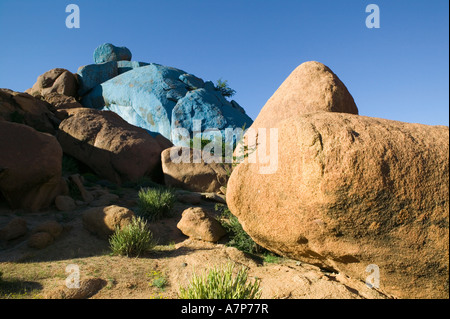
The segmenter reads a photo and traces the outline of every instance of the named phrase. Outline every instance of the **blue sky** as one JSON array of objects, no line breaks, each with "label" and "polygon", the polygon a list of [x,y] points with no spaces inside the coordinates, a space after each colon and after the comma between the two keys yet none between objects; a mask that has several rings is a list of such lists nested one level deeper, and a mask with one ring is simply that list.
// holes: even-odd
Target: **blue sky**
[{"label": "blue sky", "polygon": [[[162,0],[158,1],[74,0],[0,0],[0,36],[1,42],[0,75],[0,87],[23,91],[32,86],[39,74],[59,66],[75,73],[79,66],[93,63],[92,55],[95,48],[105,42],[128,47],[133,55],[133,60],[158,63],[179,68],[207,80],[225,79],[237,93],[234,98],[245,108],[250,117],[255,118],[265,103],[290,73],[303,62],[314,60],[326,64],[339,76],[355,99],[361,115],[434,125],[449,125],[449,0],[369,0],[221,0]],[[380,7],[381,28],[369,30],[365,24],[366,16],[365,7],[372,2]],[[79,5],[81,27],[77,29],[66,29],[66,6],[72,3]]]}]

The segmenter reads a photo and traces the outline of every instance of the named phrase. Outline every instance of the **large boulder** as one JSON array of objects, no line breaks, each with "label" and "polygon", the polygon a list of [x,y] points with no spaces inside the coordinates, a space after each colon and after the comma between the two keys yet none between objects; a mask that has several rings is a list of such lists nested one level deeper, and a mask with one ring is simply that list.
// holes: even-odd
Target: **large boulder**
[{"label": "large boulder", "polygon": [[203,158],[197,159],[197,153],[193,149],[177,146],[166,149],[161,153],[161,158],[165,184],[168,186],[180,188],[194,192],[219,192],[221,186],[226,186],[228,179],[228,175],[231,170],[230,164],[212,162],[207,164]]},{"label": "large boulder", "polygon": [[68,109],[69,117],[61,122],[57,137],[65,153],[72,156],[87,165],[100,176],[119,184],[125,181],[136,181],[143,176],[155,174],[161,170],[161,153],[165,147],[171,146],[171,143],[161,136],[156,135],[152,136],[146,130],[132,125],[123,120],[120,116],[113,112],[80,108],[78,109]]},{"label": "large boulder", "polygon": [[278,166],[274,174],[260,174],[261,163],[242,163],[235,168],[228,183],[226,198],[231,212],[237,216],[243,227],[258,244],[276,253],[338,271],[364,281],[370,274],[366,270],[369,265],[374,264],[380,268],[380,289],[400,298],[449,298],[449,128],[442,126],[427,126],[340,113],[324,112],[297,116],[279,123]]},{"label": "large boulder", "polygon": [[124,47],[118,47],[113,45],[109,43],[104,43],[95,49],[93,56],[96,64],[113,61],[121,61],[123,60],[127,61],[131,61],[132,56],[131,52],[128,48]]},{"label": "large boulder", "polygon": [[49,109],[50,105],[49,104],[26,93],[17,92],[7,89],[0,89],[0,117],[7,121],[28,125],[39,131],[54,134],[56,124],[58,121],[51,111]]},{"label": "large boulder", "polygon": [[55,197],[59,195],[61,191],[62,175],[62,157],[63,153],[61,147],[55,137],[48,134],[41,133],[30,127],[20,124],[0,121],[0,192],[12,208],[23,208],[28,210],[35,211],[47,207],[52,204]]},{"label": "large boulder", "polygon": [[77,93],[78,88],[78,84],[74,74],[67,70],[62,68],[55,68],[39,76],[36,82],[30,90],[30,94],[35,96],[36,95],[44,96],[50,93],[57,93],[63,95],[75,97]]},{"label": "large boulder", "polygon": [[[180,145],[184,133],[191,135],[195,129],[203,131],[210,128],[222,131],[227,128],[240,128],[244,126],[249,127],[252,121],[235,101],[230,102],[226,100],[212,82],[205,82],[197,77],[179,69],[152,63],[146,66],[138,67],[132,69],[96,86],[82,100],[82,104],[86,107],[114,111],[127,121],[132,124],[154,132],[158,132],[176,145]],[[193,127],[196,119],[200,124],[198,128]]]},{"label": "large boulder", "polygon": [[302,64],[295,69],[266,103],[257,117],[251,127],[255,129],[260,128],[276,128],[278,123],[283,120],[307,113],[318,112],[338,112],[354,114],[358,114],[358,109],[353,98],[342,81],[326,66],[319,62],[311,61]]}]

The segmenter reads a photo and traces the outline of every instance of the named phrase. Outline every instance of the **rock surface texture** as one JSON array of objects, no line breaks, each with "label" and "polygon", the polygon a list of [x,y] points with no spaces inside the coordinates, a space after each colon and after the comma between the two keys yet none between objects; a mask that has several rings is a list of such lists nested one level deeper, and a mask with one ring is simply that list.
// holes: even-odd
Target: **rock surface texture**
[{"label": "rock surface texture", "polygon": [[55,137],[48,134],[41,133],[30,127],[20,124],[0,121],[0,192],[12,208],[23,208],[27,210],[36,211],[47,207],[52,204],[56,196],[60,195],[61,191],[62,175],[62,159],[63,153],[61,147]]},{"label": "rock surface texture", "polygon": [[71,115],[61,122],[57,136],[65,153],[69,154],[87,165],[99,175],[116,183],[120,183],[124,181],[135,181],[144,176],[152,174],[160,165],[161,152],[166,145],[162,137],[154,138],[145,130],[127,123],[114,112],[82,108],[67,110]]},{"label": "rock surface texture", "polygon": [[75,97],[77,93],[78,87],[77,79],[74,74],[67,70],[62,68],[55,68],[39,76],[36,82],[30,90],[30,94],[34,96],[38,95],[43,96],[52,93],[57,93],[62,95]]},{"label": "rock surface texture", "polygon": [[380,288],[390,294],[403,298],[448,298],[449,232],[449,127],[412,124],[347,114],[324,112],[295,117],[279,123],[278,170],[273,174],[264,175],[258,173],[260,163],[243,163],[236,167],[232,174],[227,187],[227,202],[232,213],[237,216],[244,228],[258,244],[275,252],[292,258],[341,271],[355,278],[366,280],[366,266],[376,264],[380,270]]},{"label": "rock surface texture", "polygon": [[220,192],[220,187],[227,184],[228,178],[228,174],[227,167],[230,172],[231,168],[228,164],[218,163],[207,163],[201,158],[197,161],[194,157],[194,150],[189,148],[174,146],[174,147],[166,149],[161,153],[162,168],[164,176],[164,181],[167,186],[176,187],[195,192]]},{"label": "rock surface texture", "polygon": [[2,118],[6,121],[22,124],[32,127],[38,131],[53,134],[55,133],[55,124],[56,118],[49,109],[49,104],[26,93],[17,92],[7,89],[0,89],[0,118]]},{"label": "rock surface texture", "polygon": [[207,241],[212,242],[216,242],[227,233],[218,221],[211,217],[209,213],[200,207],[192,207],[183,211],[181,219],[177,225],[178,230],[179,229],[187,236],[194,239]]},{"label": "rock surface texture", "polygon": [[135,216],[134,212],[126,208],[114,205],[110,206],[104,207],[97,207],[89,209],[84,212],[82,217],[83,225],[88,231],[102,238],[107,238],[114,233],[116,227],[119,227],[121,229],[130,223]]},{"label": "rock surface texture", "polygon": [[343,113],[358,114],[358,109],[351,95],[344,84],[332,70],[320,62],[310,61],[302,64],[295,69],[281,85],[266,103],[258,115],[251,127],[254,128],[275,128],[280,121],[306,113],[321,112],[338,112]]}]

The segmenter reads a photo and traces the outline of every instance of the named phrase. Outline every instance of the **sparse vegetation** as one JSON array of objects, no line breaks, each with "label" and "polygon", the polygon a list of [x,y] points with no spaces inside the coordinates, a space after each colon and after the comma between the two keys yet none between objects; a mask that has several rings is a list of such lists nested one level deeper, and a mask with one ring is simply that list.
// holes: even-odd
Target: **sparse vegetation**
[{"label": "sparse vegetation", "polygon": [[244,268],[240,268],[237,272],[236,276],[233,276],[234,264],[228,263],[226,266],[219,268],[214,267],[207,272],[200,275],[194,274],[191,279],[187,287],[180,287],[179,292],[179,297],[182,299],[259,299],[261,296],[260,283],[258,279],[248,282],[248,271]]},{"label": "sparse vegetation", "polygon": [[168,284],[168,281],[164,275],[164,274],[159,271],[157,271],[155,270],[148,274],[150,281],[149,285],[153,287],[156,287],[163,290]]},{"label": "sparse vegetation", "polygon": [[135,256],[139,256],[144,253],[149,251],[155,247],[156,243],[151,232],[147,228],[147,223],[139,217],[133,219],[131,223],[121,229],[117,228],[112,236],[111,236],[109,241],[112,252],[116,255]]},{"label": "sparse vegetation", "polygon": [[139,196],[138,203],[138,214],[146,219],[150,221],[155,221],[167,217],[171,217],[172,209],[176,199],[174,192],[171,189],[158,187],[159,188],[143,188],[139,191],[138,196]]},{"label": "sparse vegetation", "polygon": [[281,257],[270,252],[267,252],[263,254],[263,259],[265,263],[279,263],[281,261]]},{"label": "sparse vegetation", "polygon": [[228,84],[228,81],[226,80],[219,79],[216,83],[216,89],[221,92],[221,94],[225,97],[231,97],[235,95],[236,93],[236,91],[235,90],[230,88]]},{"label": "sparse vegetation", "polygon": [[229,235],[229,241],[226,245],[234,247],[240,250],[248,253],[255,254],[261,253],[265,251],[265,249],[253,241],[253,239],[245,232],[236,216],[233,215],[226,205],[221,204],[217,204],[215,208],[220,214],[218,220],[221,224],[227,231]]}]

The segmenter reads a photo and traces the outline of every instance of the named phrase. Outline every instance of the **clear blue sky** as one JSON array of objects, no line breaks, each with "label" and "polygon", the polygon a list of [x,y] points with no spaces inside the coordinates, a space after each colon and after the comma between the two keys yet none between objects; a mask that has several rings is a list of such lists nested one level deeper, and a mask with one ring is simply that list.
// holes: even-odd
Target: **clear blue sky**
[{"label": "clear blue sky", "polygon": [[[329,66],[344,82],[355,99],[361,115],[434,125],[449,125],[449,0],[443,0],[257,0],[148,0],[144,1],[88,0],[0,0],[0,87],[23,91],[32,86],[38,75],[58,66],[76,72],[79,66],[93,63],[92,55],[95,48],[105,42],[128,47],[133,55],[133,60],[158,63],[179,68],[208,80],[226,79],[231,87],[237,91],[235,98],[246,110],[250,117],[255,118],[265,103],[289,74],[304,61],[316,60]],[[66,6],[71,3],[78,4],[81,12],[81,29],[66,29]],[[380,7],[381,29],[366,29],[366,5],[374,3]]]}]

